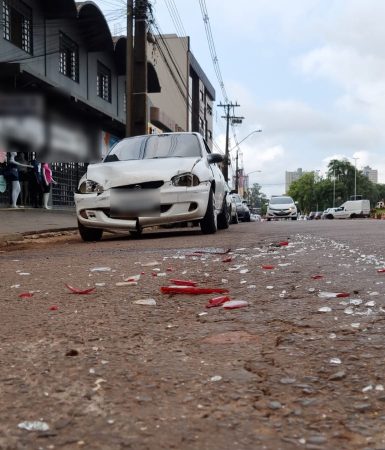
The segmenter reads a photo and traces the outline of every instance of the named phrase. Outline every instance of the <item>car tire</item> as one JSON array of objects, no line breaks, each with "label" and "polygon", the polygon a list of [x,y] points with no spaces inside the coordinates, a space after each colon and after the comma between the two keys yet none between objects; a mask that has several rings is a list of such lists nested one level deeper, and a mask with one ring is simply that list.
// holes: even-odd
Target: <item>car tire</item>
[{"label": "car tire", "polygon": [[297,217],[293,217],[290,219],[294,220],[297,220]]},{"label": "car tire", "polygon": [[79,233],[83,241],[88,242],[96,241],[100,241],[102,237],[103,233],[103,229],[92,228],[86,227],[78,221],[78,227]]},{"label": "car tire", "polygon": [[214,199],[214,195],[212,189],[210,189],[207,208],[205,215],[201,221],[200,220],[200,225],[202,233],[205,234],[214,234],[217,230],[217,218],[215,212]]},{"label": "car tire", "polygon": [[330,214],[325,217],[328,219],[334,219],[334,216]]},{"label": "car tire", "polygon": [[225,229],[229,228],[230,220],[230,213],[227,204],[226,198],[224,198],[224,200],[222,210],[220,214],[218,215],[217,220],[217,225],[218,229]]},{"label": "car tire", "polygon": [[246,222],[250,222],[251,220],[250,213],[249,213],[245,215],[244,220]]}]

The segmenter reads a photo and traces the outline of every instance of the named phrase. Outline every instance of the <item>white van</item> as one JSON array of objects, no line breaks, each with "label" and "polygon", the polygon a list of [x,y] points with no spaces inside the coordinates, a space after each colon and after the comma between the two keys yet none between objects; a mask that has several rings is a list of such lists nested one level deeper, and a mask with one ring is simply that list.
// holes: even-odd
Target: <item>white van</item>
[{"label": "white van", "polygon": [[370,200],[352,200],[344,203],[339,207],[335,208],[328,208],[324,213],[325,217],[328,219],[338,218],[343,219],[347,218],[368,217],[370,216]]}]

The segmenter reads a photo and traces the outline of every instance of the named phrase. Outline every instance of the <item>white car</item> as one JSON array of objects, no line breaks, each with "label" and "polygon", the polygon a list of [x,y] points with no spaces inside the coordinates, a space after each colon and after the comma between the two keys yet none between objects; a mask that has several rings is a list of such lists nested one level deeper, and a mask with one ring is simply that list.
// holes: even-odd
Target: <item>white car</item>
[{"label": "white car", "polygon": [[216,232],[217,228],[227,228],[229,224],[229,215],[226,197],[225,181],[221,171],[217,164],[223,160],[223,155],[212,153],[199,133],[165,133],[163,134],[138,136],[124,139],[115,145],[101,163],[90,164],[85,175],[81,178],[75,197],[75,201],[79,232],[83,240],[88,241],[100,240],[104,230],[119,231],[127,231],[138,236],[145,227],[165,225],[187,222],[199,222],[203,233],[207,234]]},{"label": "white car", "polygon": [[281,196],[272,196],[269,202],[266,215],[267,220],[285,218],[294,220],[298,220],[297,219],[298,214],[296,205],[294,201],[290,196],[283,195]]}]

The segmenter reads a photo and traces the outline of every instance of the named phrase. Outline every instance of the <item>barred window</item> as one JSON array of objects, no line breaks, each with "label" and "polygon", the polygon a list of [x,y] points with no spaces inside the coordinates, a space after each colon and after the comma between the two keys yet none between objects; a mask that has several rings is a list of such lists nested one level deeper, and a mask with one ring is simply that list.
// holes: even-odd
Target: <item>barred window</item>
[{"label": "barred window", "polygon": [[32,54],[33,43],[32,40],[32,10],[24,3],[20,0],[2,0],[2,7],[3,37],[4,38],[28,53]]},{"label": "barred window", "polygon": [[111,103],[111,70],[103,64],[98,61],[97,66],[97,95],[104,100]]},{"label": "barred window", "polygon": [[79,49],[78,45],[74,41],[64,34],[65,33],[60,32],[59,37],[59,72],[76,82],[79,82]]}]

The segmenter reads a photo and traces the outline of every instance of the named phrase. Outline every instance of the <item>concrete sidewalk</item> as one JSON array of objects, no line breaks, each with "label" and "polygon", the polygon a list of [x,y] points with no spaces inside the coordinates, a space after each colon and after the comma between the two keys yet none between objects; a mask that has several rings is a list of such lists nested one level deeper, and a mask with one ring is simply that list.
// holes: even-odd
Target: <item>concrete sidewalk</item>
[{"label": "concrete sidewalk", "polygon": [[74,209],[62,209],[64,210],[55,209],[47,210],[39,208],[0,208],[0,244],[9,241],[22,240],[24,236],[43,232],[64,231],[73,230],[77,228],[77,221]]}]

